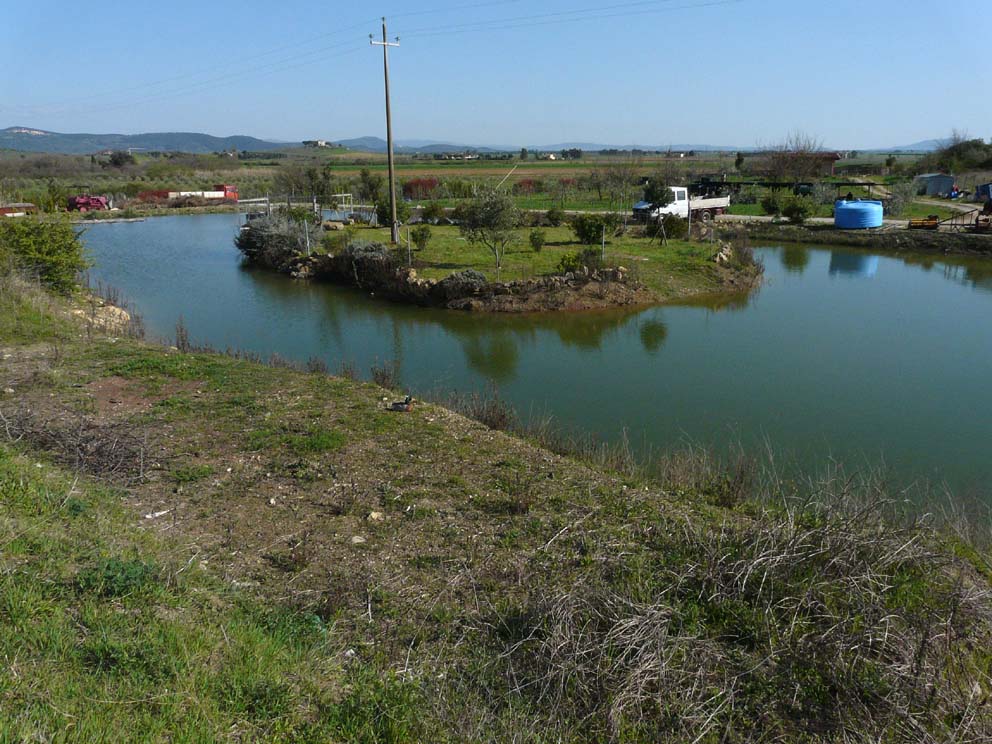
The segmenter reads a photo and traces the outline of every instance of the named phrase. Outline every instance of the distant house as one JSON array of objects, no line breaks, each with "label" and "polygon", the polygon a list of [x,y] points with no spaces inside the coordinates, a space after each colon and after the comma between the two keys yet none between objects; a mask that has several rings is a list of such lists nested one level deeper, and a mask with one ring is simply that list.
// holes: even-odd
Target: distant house
[{"label": "distant house", "polygon": [[919,175],[915,180],[917,187],[917,194],[921,196],[944,196],[949,194],[952,190],[956,182],[955,176],[947,174],[935,173]]},{"label": "distant house", "polygon": [[20,217],[29,214],[33,214],[38,212],[37,206],[31,203],[12,203],[8,204],[0,205],[0,216],[5,217]]},{"label": "distant house", "polygon": [[327,141],[321,140],[308,140],[302,142],[304,147],[313,148],[327,148],[331,146]]}]

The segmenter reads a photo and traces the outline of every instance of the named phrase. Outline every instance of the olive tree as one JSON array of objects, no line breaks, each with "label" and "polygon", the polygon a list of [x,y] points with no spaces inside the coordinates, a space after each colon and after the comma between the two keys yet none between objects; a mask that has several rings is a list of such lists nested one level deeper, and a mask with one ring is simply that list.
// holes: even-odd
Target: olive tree
[{"label": "olive tree", "polygon": [[515,230],[520,224],[521,216],[511,197],[505,193],[495,190],[488,190],[483,192],[460,210],[460,232],[469,242],[485,246],[494,257],[498,282],[505,252],[515,239]]},{"label": "olive tree", "polygon": [[644,200],[657,208],[666,206],[674,201],[674,196],[667,175],[659,172],[653,175],[645,186],[643,192]]}]

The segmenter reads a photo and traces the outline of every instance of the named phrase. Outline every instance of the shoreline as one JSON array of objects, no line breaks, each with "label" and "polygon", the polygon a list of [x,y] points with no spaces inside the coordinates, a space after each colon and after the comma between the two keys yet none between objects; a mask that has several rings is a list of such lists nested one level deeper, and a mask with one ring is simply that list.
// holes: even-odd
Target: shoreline
[{"label": "shoreline", "polygon": [[673,272],[654,284],[642,280],[637,258],[630,255],[614,266],[576,264],[571,270],[544,273],[508,281],[492,281],[478,269],[451,267],[451,272],[438,278],[420,276],[417,268],[405,265],[395,250],[381,243],[350,242],[337,253],[302,255],[296,249],[287,249],[282,235],[270,239],[269,234],[248,229],[234,241],[249,265],[304,281],[319,280],[354,287],[370,295],[417,306],[474,312],[513,313],[568,312],[664,304],[701,296],[726,295],[734,297],[760,287],[764,271],[744,244],[720,243],[711,250],[712,254],[683,275]]},{"label": "shoreline", "polygon": [[[992,258],[992,235],[968,233],[896,229],[887,229],[862,231],[840,230],[830,227],[813,227],[752,221],[734,223],[736,229],[744,229],[751,240],[827,245],[862,248],[882,253],[928,253]],[[721,225],[716,232],[722,238],[731,237],[733,230]]]}]

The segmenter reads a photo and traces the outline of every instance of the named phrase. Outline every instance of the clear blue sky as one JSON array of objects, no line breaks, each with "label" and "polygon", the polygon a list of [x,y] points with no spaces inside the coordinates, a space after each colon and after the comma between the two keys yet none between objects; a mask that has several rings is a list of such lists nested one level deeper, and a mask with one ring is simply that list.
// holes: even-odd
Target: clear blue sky
[{"label": "clear blue sky", "polygon": [[240,134],[287,140],[384,135],[381,54],[368,46],[367,34],[378,31],[377,16],[390,16],[390,35],[401,35],[403,45],[391,56],[395,132],[397,139],[430,139],[473,144],[546,144],[569,141],[656,145],[687,143],[748,146],[775,142],[794,129],[820,136],[827,146],[857,148],[900,145],[947,134],[955,127],[984,138],[992,137],[992,102],[986,32],[977,31],[978,8],[943,8],[922,0],[836,0],[832,2],[681,0],[646,2],[427,0],[420,6],[391,1],[349,4],[291,0],[278,3],[173,0],[151,3],[115,0],[59,2],[6,2],[0,25],[0,128],[17,124],[67,132],[202,131],[217,135]]}]

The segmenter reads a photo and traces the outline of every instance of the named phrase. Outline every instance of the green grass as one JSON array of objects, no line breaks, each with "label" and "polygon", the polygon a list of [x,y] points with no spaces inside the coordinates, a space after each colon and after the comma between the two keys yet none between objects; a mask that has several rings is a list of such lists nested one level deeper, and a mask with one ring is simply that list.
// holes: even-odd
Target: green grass
[{"label": "green grass", "polygon": [[371,666],[345,669],[339,640],[328,625],[312,614],[257,604],[205,573],[194,556],[177,555],[146,532],[134,529],[134,517],[121,504],[119,493],[75,481],[0,446],[0,543],[3,547],[0,580],[0,655],[5,659],[0,675],[0,730],[5,741],[53,740],[106,741],[110,731],[117,740],[142,741],[226,740],[232,736],[269,741],[401,741],[416,731],[417,687],[375,672]]},{"label": "green grass", "polygon": [[13,342],[48,341],[61,339],[67,335],[67,328],[56,319],[60,306],[38,285],[10,277],[0,276],[0,340],[7,340]]},{"label": "green grass", "polygon": [[[696,292],[718,292],[722,287],[720,276],[711,258],[719,247],[712,244],[672,240],[666,245],[644,238],[628,236],[607,238],[606,257],[609,264],[625,266],[642,282],[664,298]],[[432,239],[424,251],[413,250],[414,268],[425,278],[441,279],[455,272],[470,269],[480,271],[491,280],[497,279],[493,255],[484,247],[469,243],[461,235],[456,226],[432,226]],[[528,243],[529,227],[517,230],[517,238],[504,257],[500,278],[504,281],[533,278],[556,273],[557,267],[563,256],[589,248],[577,242],[570,227],[544,228],[548,241],[540,252],[534,252]],[[388,229],[358,229],[356,238],[388,243]],[[405,242],[405,229],[400,235]]]},{"label": "green grass", "polygon": [[928,217],[931,215],[936,215],[942,220],[947,219],[961,213],[956,210],[950,208],[937,205],[913,202],[905,209],[903,213],[898,219],[919,219]]}]

